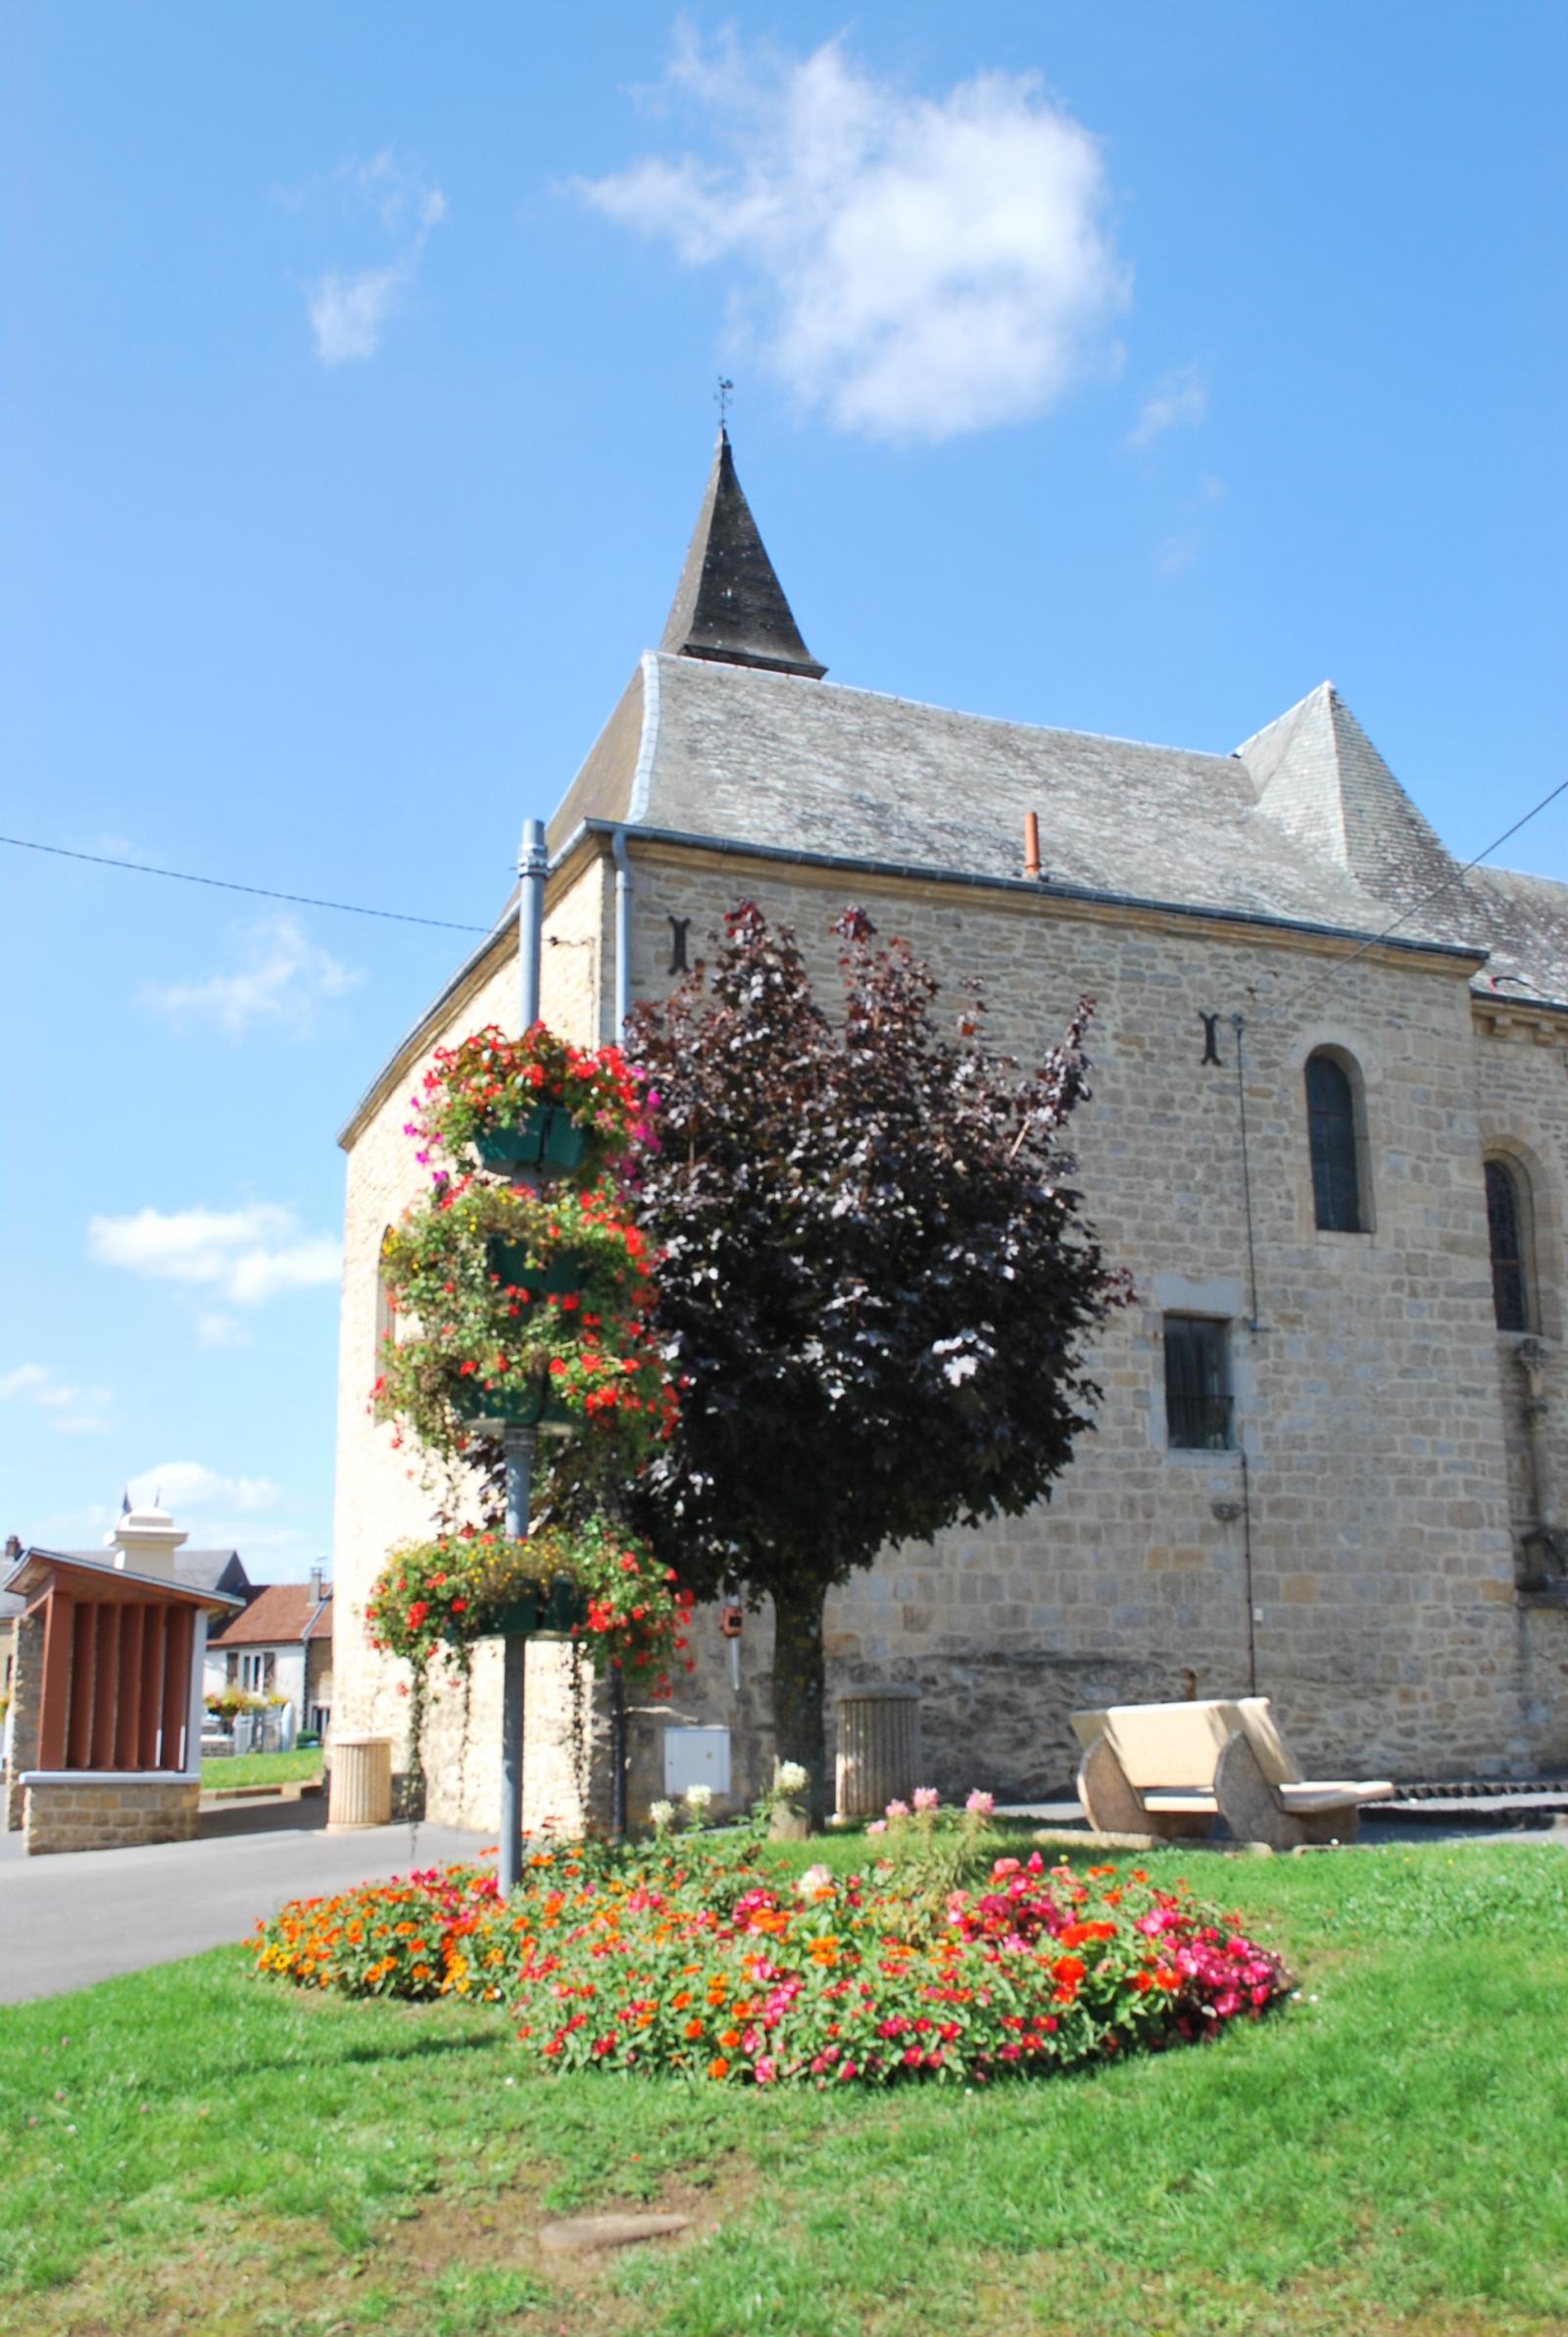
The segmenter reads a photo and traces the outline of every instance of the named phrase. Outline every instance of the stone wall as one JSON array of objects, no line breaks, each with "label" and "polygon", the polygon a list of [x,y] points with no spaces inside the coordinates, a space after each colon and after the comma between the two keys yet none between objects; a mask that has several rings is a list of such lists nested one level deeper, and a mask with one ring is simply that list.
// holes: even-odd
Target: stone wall
[{"label": "stone wall", "polygon": [[15,1628],[15,1661],[11,1721],[11,1751],[5,1777],[5,1830],[21,1831],[24,1818],[24,1791],[20,1780],[24,1772],[37,1766],[39,1717],[43,1660],[43,1617],[41,1613],[31,1616],[18,1616]]},{"label": "stone wall", "polygon": [[111,1782],[54,1781],[25,1787],[25,1836],[29,1856],[105,1849],[195,1839],[201,1787],[196,1780],[126,1778]]},{"label": "stone wall", "polygon": [[[742,895],[797,928],[822,997],[834,995],[837,946],[828,929],[851,896],[928,958],[947,983],[984,981],[990,1044],[1032,1059],[1055,1040],[1080,995],[1094,997],[1094,1095],[1074,1131],[1087,1209],[1110,1259],[1132,1268],[1138,1302],[1110,1324],[1096,1359],[1101,1417],[1049,1502],[1028,1516],[889,1553],[828,1602],[829,1689],[904,1679],[920,1684],[930,1782],[1031,1796],[1067,1785],[1075,1763],[1069,1713],[1083,1703],[1266,1692],[1311,1770],[1410,1776],[1554,1769],[1568,1765],[1568,1615],[1522,1610],[1515,1593],[1518,1433],[1499,1375],[1480,1164],[1485,1146],[1511,1132],[1533,1161],[1544,1330],[1559,1337],[1568,1098],[1561,1049],[1474,1033],[1465,964],[1429,953],[1345,949],[1266,925],[917,881],[833,876],[634,837],[633,997],[668,988],[669,917],[688,919],[694,960]],[[396,1520],[419,1518],[416,1476],[363,1420],[379,1234],[409,1188],[393,1126],[400,1105],[371,1117],[351,1160],[339,1490],[339,1691],[356,1726],[388,1725],[393,1682],[364,1652],[355,1613]],[[732,1725],[738,1800],[759,1791],[772,1767],[766,1616],[748,1618],[737,1693],[712,1617],[699,1618],[698,1668],[669,1710],[639,1714],[632,1727],[634,1809],[662,1789],[662,1728],[674,1721]],[[1314,1224],[1302,1067],[1319,1045],[1352,1057],[1363,1091],[1369,1231],[1325,1233]],[[1208,1314],[1228,1323],[1238,1436],[1223,1453],[1167,1450],[1162,1363],[1165,1312]],[[589,962],[602,970],[597,1026],[609,1028],[608,869],[603,861],[560,893],[562,947],[545,953],[546,1015],[583,1037]],[[481,1684],[481,1653],[470,1697],[475,1724],[460,1762],[455,1731],[433,1813],[491,1824],[499,1679]],[[1203,1015],[1219,1015],[1220,1065],[1203,1066]],[[489,976],[489,1011],[505,1021],[512,971]],[[478,999],[454,1011],[453,1031],[486,1019]],[[1241,1074],[1232,1014],[1245,1020]]]}]

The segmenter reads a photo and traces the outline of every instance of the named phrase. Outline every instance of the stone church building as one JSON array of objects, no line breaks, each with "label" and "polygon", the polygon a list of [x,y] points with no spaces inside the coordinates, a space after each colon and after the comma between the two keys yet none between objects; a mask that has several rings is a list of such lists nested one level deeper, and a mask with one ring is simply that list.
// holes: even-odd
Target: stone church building
[{"label": "stone church building", "polygon": [[[1562,1341],[1568,1282],[1568,885],[1487,868],[1461,871],[1329,683],[1227,754],[1159,747],[958,714],[824,679],[767,558],[723,435],[661,645],[643,657],[550,821],[544,1017],[581,1043],[610,1039],[628,1001],[660,993],[742,896],[793,926],[831,999],[834,920],[853,898],[949,979],[984,982],[992,1043],[1028,1058],[1053,1044],[1080,994],[1094,998],[1094,1096],[1073,1129],[1088,1216],[1138,1290],[1100,1346],[1101,1416],[1050,1501],[1025,1517],[893,1550],[828,1603],[829,1698],[858,1683],[916,1683],[930,1782],[1019,1797],[1065,1786],[1075,1764],[1068,1713],[1085,1703],[1266,1692],[1314,1772],[1426,1777],[1560,1772],[1568,1765],[1568,1535],[1557,1496],[1568,1467]],[[384,1312],[377,1268],[384,1230],[419,1188],[405,1105],[430,1049],[487,1021],[517,1024],[516,924],[509,908],[377,1075],[343,1131],[348,1176],[340,1379],[334,1666],[339,1727],[403,1726],[399,1671],[368,1649],[363,1605],[388,1544],[426,1525],[425,1495],[366,1407]],[[697,1672],[669,1707],[633,1715],[633,1806],[696,1769],[746,1800],[770,1772],[765,1612],[730,1643],[703,1616]],[[500,1661],[483,1649],[467,1700],[441,1698],[430,1746],[431,1815],[495,1824]],[[566,1795],[562,1651],[529,1647],[530,1823]]]}]

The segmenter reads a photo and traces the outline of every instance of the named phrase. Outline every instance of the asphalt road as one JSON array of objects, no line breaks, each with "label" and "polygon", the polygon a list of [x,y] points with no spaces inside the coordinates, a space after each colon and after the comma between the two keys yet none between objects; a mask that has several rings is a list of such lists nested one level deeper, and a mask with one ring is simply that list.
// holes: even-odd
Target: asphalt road
[{"label": "asphalt road", "polygon": [[196,1842],[26,1858],[21,1833],[0,1834],[0,2004],[40,1998],[248,1937],[256,1921],[292,1898],[324,1895],[355,1884],[473,1856],[495,1839],[435,1825],[420,1825],[415,1845],[406,1824],[328,1835],[321,1803],[233,1811],[203,1821],[210,1830]]}]

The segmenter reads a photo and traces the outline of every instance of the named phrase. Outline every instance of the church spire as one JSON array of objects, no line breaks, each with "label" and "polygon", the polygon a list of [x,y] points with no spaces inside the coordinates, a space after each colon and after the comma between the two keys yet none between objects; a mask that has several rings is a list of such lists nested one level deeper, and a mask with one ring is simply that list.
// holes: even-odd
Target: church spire
[{"label": "church spire", "polygon": [[819,678],[827,670],[809,657],[737,477],[726,426],[721,423],[711,472],[660,648],[668,653]]}]

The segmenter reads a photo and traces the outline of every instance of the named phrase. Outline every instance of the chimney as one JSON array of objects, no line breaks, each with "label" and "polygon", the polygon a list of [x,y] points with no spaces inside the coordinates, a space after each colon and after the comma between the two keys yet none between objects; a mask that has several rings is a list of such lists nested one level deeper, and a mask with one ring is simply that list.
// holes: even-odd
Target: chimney
[{"label": "chimney", "polygon": [[319,1608],[324,1598],[323,1567],[322,1564],[318,1564],[311,1568],[309,1579],[310,1597],[313,1608]]},{"label": "chimney", "polygon": [[1038,815],[1032,811],[1024,814],[1024,847],[1023,873],[1028,878],[1039,879],[1042,872],[1040,847]]},{"label": "chimney", "polygon": [[137,1574],[173,1580],[176,1572],[175,1554],[188,1538],[187,1532],[175,1526],[171,1516],[153,1503],[145,1507],[124,1510],[107,1544],[115,1553],[113,1562],[116,1568]]},{"label": "chimney", "polygon": [[4,1548],[4,1556],[7,1564],[14,1564],[21,1560],[23,1553],[23,1545],[21,1539],[15,1532],[7,1537]]}]

